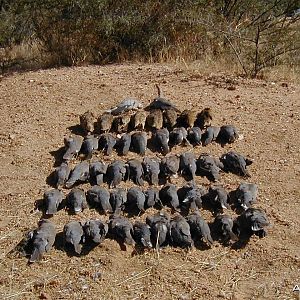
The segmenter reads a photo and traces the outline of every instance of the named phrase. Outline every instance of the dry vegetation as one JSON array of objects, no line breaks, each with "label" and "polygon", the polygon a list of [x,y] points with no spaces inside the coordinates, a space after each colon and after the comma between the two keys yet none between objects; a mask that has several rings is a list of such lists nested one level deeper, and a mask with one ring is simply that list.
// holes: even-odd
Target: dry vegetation
[{"label": "dry vegetation", "polygon": [[[0,298],[5,299],[222,299],[293,299],[292,287],[299,283],[299,249],[300,245],[299,230],[299,183],[300,167],[299,162],[300,84],[284,81],[267,81],[241,78],[223,73],[204,75],[198,67],[188,68],[166,65],[124,64],[100,67],[96,66],[42,70],[11,75],[0,79],[1,111],[0,154],[1,177],[0,184],[1,211],[0,216]],[[54,248],[40,263],[28,266],[26,259],[18,256],[13,250],[26,232],[36,226],[41,213],[32,213],[35,200],[39,199],[47,187],[46,179],[53,169],[54,161],[53,153],[63,145],[63,137],[70,134],[70,128],[79,122],[79,115],[89,109],[94,109],[99,113],[128,96],[136,97],[145,104],[156,95],[155,83],[159,83],[163,89],[165,96],[174,101],[180,109],[192,105],[200,109],[210,106],[215,113],[214,124],[234,123],[244,136],[244,140],[223,148],[216,144],[194,149],[197,154],[204,151],[219,155],[231,148],[251,157],[255,162],[250,168],[251,180],[259,185],[259,198],[257,206],[265,209],[272,225],[266,238],[260,239],[253,237],[245,248],[236,250],[216,244],[211,250],[194,249],[188,252],[180,249],[170,248],[163,249],[159,255],[154,250],[134,256],[131,249],[122,252],[115,241],[108,240],[84,257],[70,257],[64,252]],[[78,216],[71,216],[61,210],[53,219],[59,231],[70,219],[83,219],[99,216],[94,210],[87,210]],[[236,175],[224,174],[221,182],[229,189],[234,189],[241,180]],[[198,176],[197,182],[207,186],[209,182]],[[209,220],[213,217],[210,212],[203,210],[204,217]],[[184,151],[179,146],[176,151]],[[178,184],[184,183],[178,179]]]}]

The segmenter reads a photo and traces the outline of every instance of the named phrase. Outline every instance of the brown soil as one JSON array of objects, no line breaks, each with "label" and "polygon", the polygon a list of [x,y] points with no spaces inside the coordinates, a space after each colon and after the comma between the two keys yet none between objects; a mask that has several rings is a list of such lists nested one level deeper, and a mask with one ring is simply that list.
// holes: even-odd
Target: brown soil
[{"label": "brown soil", "polygon": [[[299,219],[300,189],[299,183],[300,167],[299,153],[300,143],[300,85],[289,83],[248,80],[232,76],[219,75],[209,76],[171,66],[161,65],[114,65],[102,67],[85,67],[44,70],[13,75],[0,80],[1,109],[0,144],[0,197],[1,201],[0,226],[1,267],[0,272],[0,299],[215,299],[294,299],[292,288],[299,283],[300,254]],[[166,97],[173,100],[180,109],[192,106],[200,110],[205,107],[211,107],[215,113],[214,124],[235,124],[243,135],[244,139],[224,148],[216,144],[194,150],[198,154],[203,151],[219,155],[232,148],[256,161],[249,169],[252,175],[251,180],[259,185],[259,200],[256,206],[265,209],[272,224],[268,236],[262,239],[253,236],[245,248],[236,250],[216,244],[212,249],[187,251],[173,248],[162,249],[159,258],[154,250],[140,255],[132,255],[132,249],[123,252],[115,241],[108,240],[84,257],[69,257],[62,251],[53,248],[41,262],[28,266],[26,258],[10,253],[28,230],[35,228],[41,213],[32,213],[36,199],[40,199],[47,186],[46,178],[52,172],[55,159],[52,153],[63,146],[63,137],[70,134],[69,128],[79,123],[79,115],[90,109],[98,113],[127,97],[136,97],[145,104],[156,96],[155,83],[159,83]],[[61,210],[53,219],[59,231],[71,219],[85,219],[98,216],[94,210],[85,210],[80,216],[71,216]],[[242,179],[234,175],[222,174],[222,183],[229,189],[235,189]],[[197,182],[208,186],[209,182],[198,176]],[[212,217],[210,211],[202,211],[209,221]],[[179,147],[177,151],[185,150]]]}]

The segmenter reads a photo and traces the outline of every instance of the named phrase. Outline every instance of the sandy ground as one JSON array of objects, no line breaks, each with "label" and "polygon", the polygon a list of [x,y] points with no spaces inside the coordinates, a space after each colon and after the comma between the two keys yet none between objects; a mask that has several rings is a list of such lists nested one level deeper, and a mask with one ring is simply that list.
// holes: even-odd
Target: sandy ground
[{"label": "sandy ground", "polygon": [[[296,299],[296,293],[291,292],[295,284],[300,284],[300,254],[299,217],[300,191],[299,181],[300,169],[299,151],[300,145],[300,86],[287,82],[269,82],[222,75],[203,75],[194,70],[187,70],[165,65],[125,65],[97,66],[44,70],[11,75],[0,79],[0,261],[0,299],[7,299],[235,299]],[[10,253],[22,238],[26,232],[35,227],[41,214],[32,212],[35,200],[40,199],[47,186],[46,178],[53,170],[55,161],[53,153],[63,145],[63,138],[70,134],[70,128],[79,123],[79,115],[91,108],[98,114],[126,97],[136,97],[146,104],[156,96],[155,83],[160,84],[166,97],[173,100],[181,110],[191,106],[200,109],[210,106],[214,112],[214,125],[234,124],[244,136],[244,139],[224,148],[214,144],[205,148],[199,147],[194,149],[195,153],[208,152],[219,155],[232,148],[256,161],[249,169],[252,175],[251,180],[259,185],[259,197],[256,206],[265,209],[272,225],[266,238],[253,237],[245,248],[236,250],[216,244],[209,250],[194,249],[188,252],[181,249],[167,248],[162,250],[159,257],[155,251],[133,256],[131,248],[123,252],[115,241],[108,240],[84,257],[70,257],[58,249],[52,249],[40,263],[28,266],[26,258]],[[78,216],[70,216],[63,210],[52,218],[59,232],[70,219],[84,220],[91,217],[97,217],[98,213],[92,210],[86,210]],[[224,173],[221,181],[230,190],[237,187],[242,178]],[[208,187],[209,181],[198,177],[196,181]],[[209,221],[212,217],[210,211],[202,211]],[[178,152],[188,150],[179,146]],[[110,159],[117,159],[115,153]]]}]

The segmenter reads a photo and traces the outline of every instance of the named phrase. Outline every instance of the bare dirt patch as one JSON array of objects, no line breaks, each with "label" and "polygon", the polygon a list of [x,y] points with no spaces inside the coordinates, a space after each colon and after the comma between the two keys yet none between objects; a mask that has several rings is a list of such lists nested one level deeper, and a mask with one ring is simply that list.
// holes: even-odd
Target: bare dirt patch
[{"label": "bare dirt patch", "polygon": [[[0,80],[0,202],[0,299],[108,299],[281,299],[291,299],[293,286],[300,283],[299,271],[300,265],[299,209],[300,199],[299,177],[300,173],[300,85],[252,80],[217,74],[209,76],[167,65],[125,65],[97,66],[43,70],[13,75]],[[91,108],[99,113],[126,97],[136,97],[145,104],[156,96],[155,83],[160,83],[166,97],[173,100],[181,110],[191,106],[199,108],[211,107],[215,113],[214,124],[234,124],[244,136],[243,140],[222,149],[218,144],[195,148],[195,153],[206,152],[219,155],[231,148],[254,159],[254,164],[249,168],[252,175],[251,180],[259,185],[259,200],[256,206],[265,209],[272,225],[266,238],[260,239],[253,237],[244,249],[234,250],[217,244],[210,250],[193,250],[189,252],[179,249],[169,248],[163,249],[159,258],[154,251],[132,257],[132,248],[122,252],[116,242],[108,240],[84,257],[68,257],[64,252],[54,249],[39,263],[28,267],[26,259],[7,254],[16,246],[26,232],[36,226],[40,214],[30,213],[36,200],[40,198],[47,187],[46,178],[53,171],[54,157],[50,154],[63,146],[63,137],[70,134],[69,128],[79,123],[79,115]],[[79,216],[70,216],[62,210],[53,219],[59,231],[71,219],[84,219],[98,215],[95,211],[87,210]],[[241,179],[234,175],[224,174],[221,182],[230,189],[236,188]],[[207,186],[209,182],[199,176],[196,181]],[[211,219],[211,214],[205,210],[204,216]],[[111,160],[117,157],[115,152]]]}]

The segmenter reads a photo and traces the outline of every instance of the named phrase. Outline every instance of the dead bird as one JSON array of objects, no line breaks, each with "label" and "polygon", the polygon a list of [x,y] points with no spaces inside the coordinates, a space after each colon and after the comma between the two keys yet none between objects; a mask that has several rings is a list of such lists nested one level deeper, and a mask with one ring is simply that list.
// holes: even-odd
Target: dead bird
[{"label": "dead bird", "polygon": [[28,263],[32,263],[41,260],[45,252],[49,252],[53,245],[55,241],[56,233],[56,229],[54,225],[51,221],[46,219],[41,219],[38,224],[38,228],[33,231],[30,235],[30,241],[32,245],[33,250]]},{"label": "dead bird", "polygon": [[81,149],[83,141],[83,137],[78,135],[74,135],[74,136],[64,138],[65,150],[66,150],[63,156],[63,160],[67,161],[72,159],[76,156],[77,156],[79,152]]},{"label": "dead bird", "polygon": [[230,172],[239,176],[246,177],[252,177],[246,168],[253,163],[253,161],[241,155],[234,151],[230,151],[227,153],[222,155],[220,159],[224,166],[224,171],[226,172]]},{"label": "dead bird", "polygon": [[190,227],[188,223],[185,219],[185,218],[180,215],[177,215],[171,220],[170,225],[170,239],[172,243],[172,245],[177,246],[184,248],[189,248],[193,246],[193,241],[191,236]]},{"label": "dead bird", "polygon": [[198,127],[193,127],[189,129],[188,132],[187,138],[189,142],[193,145],[201,145],[201,141],[202,135],[201,129]]},{"label": "dead bird", "polygon": [[202,142],[203,146],[206,146],[216,140],[218,136],[220,131],[220,127],[214,126],[208,126],[202,136]]},{"label": "dead bird", "polygon": [[256,200],[258,192],[258,187],[256,184],[250,183],[241,183],[235,192],[236,200],[237,200],[237,204],[243,208],[245,210],[251,207],[253,205],[252,204],[256,203]]},{"label": "dead bird", "polygon": [[143,178],[144,172],[142,164],[139,160],[135,159],[130,159],[127,163],[129,167],[129,179],[130,179],[136,184],[142,186],[144,185],[144,181]]},{"label": "dead bird", "polygon": [[159,197],[159,190],[157,188],[153,187],[149,187],[145,192],[144,190],[145,198],[145,207],[148,208],[155,206],[156,204],[161,203],[161,201]]},{"label": "dead bird", "polygon": [[170,223],[170,217],[167,213],[160,211],[160,212],[156,214],[151,216],[147,216],[146,221],[146,222],[150,227],[152,242],[152,244],[156,246],[156,249],[160,249],[159,248],[168,244],[168,239]]},{"label": "dead bird", "polygon": [[43,198],[44,206],[46,215],[52,215],[56,213],[62,206],[64,197],[64,195],[62,191],[57,189],[52,189],[45,192]]},{"label": "dead bird", "polygon": [[133,235],[135,242],[145,248],[152,248],[150,226],[144,223],[137,221],[136,221],[133,226],[133,231],[134,231]]},{"label": "dead bird", "polygon": [[115,146],[120,156],[121,155],[127,155],[130,149],[131,143],[131,134],[129,133],[125,133],[124,135],[123,133],[119,140],[118,139]]},{"label": "dead bird", "polygon": [[191,185],[187,185],[183,187],[185,190],[185,192],[182,198],[182,205],[186,207],[186,205],[188,209],[196,210],[201,208],[204,195],[206,194],[206,191],[204,187],[200,185],[192,184]]},{"label": "dead bird", "polygon": [[161,159],[161,169],[160,174],[166,178],[170,180],[171,175],[172,176],[176,177],[179,170],[180,164],[180,159],[177,155],[173,154],[172,154]]},{"label": "dead bird", "polygon": [[163,111],[163,127],[168,128],[170,130],[174,127],[176,126],[177,122],[178,115],[176,110],[171,108],[170,109]]},{"label": "dead bird", "polygon": [[159,181],[160,167],[160,160],[157,158],[152,157],[154,158],[145,157],[142,162],[144,177],[148,182],[151,185],[158,185]]},{"label": "dead bird", "polygon": [[127,219],[123,217],[114,215],[113,214],[110,218],[109,223],[109,231],[110,235],[120,243],[134,246],[135,242],[133,238],[133,226],[131,222]]},{"label": "dead bird", "polygon": [[95,115],[89,110],[84,113],[85,114],[80,115],[80,125],[82,128],[86,133],[90,133],[94,131]]},{"label": "dead bird", "polygon": [[211,206],[214,210],[218,210],[229,209],[230,207],[228,201],[229,203],[229,196],[226,190],[220,185],[215,185],[210,187],[208,193],[205,197],[210,207]]},{"label": "dead bird", "polygon": [[116,106],[108,110],[107,113],[111,113],[113,115],[118,115],[124,112],[127,112],[132,110],[136,110],[142,108],[143,106],[139,101],[135,99],[127,98],[122,101]]},{"label": "dead bird", "polygon": [[90,178],[91,182],[96,184],[99,185],[103,183],[104,181],[104,177],[107,171],[108,165],[103,162],[99,161],[95,161],[90,163],[89,172],[90,170]]},{"label": "dead bird", "polygon": [[161,129],[163,126],[163,114],[161,110],[159,109],[153,109],[155,110],[151,110],[147,117],[146,122],[149,128],[154,129]]},{"label": "dead bird", "polygon": [[148,116],[148,114],[147,112],[143,110],[140,110],[135,113],[135,114],[131,116],[131,125],[132,129],[144,130],[147,116]]},{"label": "dead bird", "polygon": [[98,117],[97,122],[97,129],[99,133],[105,133],[111,130],[113,121],[114,119],[113,115],[109,113],[106,112],[104,113]]},{"label": "dead bird", "polygon": [[191,176],[191,179],[194,180],[196,176],[197,165],[196,164],[196,159],[193,152],[184,152],[186,153],[182,153],[180,157],[180,166],[179,171],[180,169],[181,174],[189,176]]},{"label": "dead bird", "polygon": [[81,212],[88,207],[87,205],[86,196],[84,190],[77,188],[73,188],[67,196],[66,199],[66,205],[68,210],[73,213],[77,214],[80,212]]},{"label": "dead bird", "polygon": [[257,208],[249,208],[243,212],[237,219],[238,234],[241,235],[245,234],[246,235],[250,235],[255,234],[259,236],[259,237],[263,237],[267,235],[266,229],[264,229],[270,225],[270,223],[267,217],[265,212],[261,209]]},{"label": "dead bird", "polygon": [[178,211],[180,206],[179,197],[178,199],[177,189],[176,185],[172,184],[167,184],[160,190],[159,197],[163,202],[165,204],[172,208],[173,210]]},{"label": "dead bird", "polygon": [[201,153],[197,161],[197,171],[200,176],[204,176],[208,178],[211,181],[217,181],[221,178],[219,173],[220,172],[222,168],[221,169],[222,164],[216,159],[214,158],[210,155],[206,153]]},{"label": "dead bird", "polygon": [[114,212],[110,203],[110,194],[108,190],[99,186],[95,185],[90,188],[87,192],[87,200],[90,206],[99,209],[105,213],[105,214]]},{"label": "dead bird", "polygon": [[71,245],[74,249],[74,250],[79,256],[81,253],[82,249],[82,245],[85,241],[84,232],[83,227],[81,223],[76,221],[72,221],[70,222],[64,226],[63,231],[64,243],[65,247]]},{"label": "dead bird", "polygon": [[197,113],[196,111],[187,109],[188,110],[184,110],[180,115],[178,119],[178,123],[180,127],[181,126],[187,128],[192,128],[194,125],[197,118]]},{"label": "dead bird", "polygon": [[216,141],[222,145],[223,146],[226,144],[230,144],[237,140],[239,137],[238,131],[237,130],[235,126],[231,125],[223,125],[225,126],[221,126],[218,136],[217,135]]},{"label": "dead bird", "polygon": [[200,127],[202,129],[204,129],[206,127],[211,126],[211,122],[213,118],[213,117],[212,113],[211,108],[206,108],[201,111],[201,112],[197,114],[197,117],[195,122],[195,126]]},{"label": "dead bird", "polygon": [[87,135],[84,139],[81,149],[81,152],[86,155],[89,160],[91,158],[93,153],[97,150],[98,150],[98,143],[99,141],[98,136],[92,135]]},{"label": "dead bird", "polygon": [[86,221],[83,227],[84,232],[86,241],[91,241],[96,244],[101,244],[104,240],[108,232],[108,224],[105,222],[100,221],[102,220],[97,219],[94,219]]},{"label": "dead bird", "polygon": [[131,141],[131,150],[141,155],[145,155],[145,154],[147,147],[147,134],[144,132],[136,132],[132,134]]},{"label": "dead bird", "polygon": [[123,209],[124,211],[125,204],[127,201],[127,193],[125,189],[121,188],[115,188],[117,189],[113,189],[110,194],[110,201],[112,209],[114,214],[119,214]]},{"label": "dead bird", "polygon": [[215,218],[213,225],[213,229],[216,234],[218,239],[226,244],[227,244],[231,241],[236,241],[239,239],[233,231],[234,222],[233,221],[230,216],[226,215],[220,215]]},{"label": "dead bird", "polygon": [[116,144],[116,139],[112,134],[108,133],[103,133],[105,134],[100,135],[99,140],[99,150],[103,151],[105,153],[103,154],[109,156],[111,155]]},{"label": "dead bird", "polygon": [[65,184],[66,189],[67,188],[70,188],[76,184],[74,183],[80,182],[84,182],[88,181],[89,177],[89,162],[87,161],[82,161],[74,167],[69,178]]},{"label": "dead bird", "polygon": [[62,162],[60,166],[55,169],[55,176],[56,188],[58,188],[63,187],[68,179],[70,174],[70,170],[69,166],[67,162]]},{"label": "dead bird", "polygon": [[182,144],[186,145],[190,145],[190,144],[187,138],[187,131],[184,127],[180,127],[178,128],[174,128],[170,133],[170,144],[171,146],[182,145]]},{"label": "dead bird", "polygon": [[128,176],[127,166],[123,161],[117,160],[116,160],[108,166],[106,174],[107,180],[110,187],[110,188],[115,187],[121,183],[121,181],[123,181],[127,180]]},{"label": "dead bird", "polygon": [[169,131],[165,128],[156,130],[153,136],[153,140],[155,145],[157,149],[157,151],[161,152],[164,155],[166,155],[170,150],[168,143],[169,143]]},{"label": "dead bird", "polygon": [[210,228],[208,224],[200,214],[199,212],[196,212],[189,214],[186,218],[189,225],[190,225],[190,229],[191,235],[194,241],[196,241],[202,239],[207,245],[211,247],[213,244],[213,240],[211,236],[211,233]]},{"label": "dead bird", "polygon": [[127,112],[114,118],[112,125],[112,130],[117,133],[123,133],[128,131],[128,129],[131,119],[131,113]]},{"label": "dead bird", "polygon": [[145,196],[142,190],[138,187],[134,186],[129,189],[127,193],[127,201],[126,203],[127,209],[129,212],[133,212],[136,208],[140,211],[138,212],[144,212],[145,210]]}]

